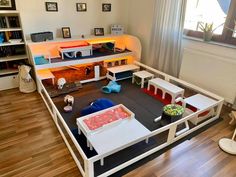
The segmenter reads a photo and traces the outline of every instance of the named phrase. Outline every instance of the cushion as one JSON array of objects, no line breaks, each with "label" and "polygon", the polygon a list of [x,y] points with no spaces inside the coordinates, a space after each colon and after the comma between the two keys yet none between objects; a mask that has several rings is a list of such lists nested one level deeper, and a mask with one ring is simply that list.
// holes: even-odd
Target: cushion
[{"label": "cushion", "polygon": [[81,110],[81,116],[84,116],[98,111],[111,107],[115,105],[110,99],[102,98],[95,100],[94,102],[89,105],[91,106],[85,107],[85,108]]}]

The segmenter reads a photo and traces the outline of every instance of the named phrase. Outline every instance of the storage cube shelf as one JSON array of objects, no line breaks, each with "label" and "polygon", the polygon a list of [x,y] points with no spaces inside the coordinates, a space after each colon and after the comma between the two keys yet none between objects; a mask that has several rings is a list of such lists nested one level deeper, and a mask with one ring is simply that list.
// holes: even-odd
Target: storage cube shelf
[{"label": "storage cube shelf", "polygon": [[0,90],[3,90],[18,87],[17,77],[16,76],[18,73],[18,66],[22,64],[28,63],[28,58],[26,52],[25,41],[23,31],[21,25],[20,15],[19,12],[15,11],[0,11]]}]

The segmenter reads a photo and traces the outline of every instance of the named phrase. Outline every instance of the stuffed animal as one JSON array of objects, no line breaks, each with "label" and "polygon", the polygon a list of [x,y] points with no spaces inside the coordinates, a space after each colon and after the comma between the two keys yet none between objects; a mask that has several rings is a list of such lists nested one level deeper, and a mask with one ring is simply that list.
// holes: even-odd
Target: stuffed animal
[{"label": "stuffed animal", "polygon": [[36,89],[36,85],[30,74],[31,67],[26,65],[22,65],[18,67],[19,71],[18,75],[19,79],[19,90],[24,93],[30,93],[35,91]]},{"label": "stuffed animal", "polygon": [[58,88],[60,91],[66,83],[66,79],[64,78],[59,78],[57,82]]}]

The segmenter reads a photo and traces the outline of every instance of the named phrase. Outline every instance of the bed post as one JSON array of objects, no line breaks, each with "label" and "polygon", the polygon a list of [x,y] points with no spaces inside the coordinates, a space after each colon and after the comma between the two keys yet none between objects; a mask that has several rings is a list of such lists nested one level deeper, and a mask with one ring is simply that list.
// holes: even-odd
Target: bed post
[{"label": "bed post", "polygon": [[94,177],[94,162],[90,160],[85,160],[85,176],[88,177]]}]

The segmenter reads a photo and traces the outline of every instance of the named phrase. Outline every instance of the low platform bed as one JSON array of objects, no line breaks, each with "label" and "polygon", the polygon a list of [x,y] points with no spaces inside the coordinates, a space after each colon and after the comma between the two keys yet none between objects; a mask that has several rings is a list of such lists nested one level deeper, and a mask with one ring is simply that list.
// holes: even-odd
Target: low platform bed
[{"label": "low platform bed", "polygon": [[[81,173],[83,177],[106,176],[111,175],[145,158],[186,137],[190,134],[218,119],[224,100],[223,98],[186,82],[171,76],[138,62],[141,57],[141,44],[138,38],[128,35],[122,35],[120,36],[105,36],[101,38],[93,37],[80,40],[48,42],[29,44],[29,49],[34,66],[38,91],[41,95],[57,127]],[[95,132],[85,129],[82,121],[87,117],[81,116],[80,111],[85,107],[98,98],[103,98],[108,99],[126,109],[130,118],[121,120],[118,118],[117,124],[105,128],[98,132]],[[114,46],[124,46],[125,51],[122,53],[113,53],[112,55],[96,56],[95,53],[87,59],[71,60],[64,59],[60,62],[53,61],[50,63],[40,65],[36,65],[34,61],[35,56],[48,56],[48,54],[54,52],[58,54],[58,46],[74,46],[84,41],[88,41],[91,45],[109,41],[113,41]],[[64,95],[53,97],[49,97],[51,92],[48,88],[56,88],[59,78],[65,80],[69,83],[79,84],[77,89],[70,93],[74,101],[72,112],[65,113],[63,109],[65,105],[63,101]],[[182,110],[181,114],[178,119],[165,122],[166,117],[164,116],[165,104],[174,103],[181,104]],[[112,93],[112,88],[106,94],[101,91],[101,88],[108,87],[108,80],[112,80],[111,84],[115,83],[117,88],[121,86],[121,92],[114,89],[117,93]],[[101,122],[111,123],[110,119],[106,119]],[[97,115],[103,115],[98,110]],[[50,51],[47,49],[55,49],[55,51]],[[84,52],[83,56],[90,52]],[[90,124],[92,128],[95,125]]]},{"label": "low platform bed", "polygon": [[[165,74],[136,61],[136,65],[145,69],[155,75],[161,76],[168,81],[185,87],[212,98],[216,101],[217,104],[213,106],[216,113],[204,121],[196,125],[190,124],[190,129],[177,136],[176,135],[177,127],[181,130],[181,124],[208,110],[200,110],[185,116],[185,117],[175,122],[162,127],[161,127],[159,123],[154,123],[153,120],[161,115],[164,104],[153,97],[145,93],[138,85],[132,84],[131,80],[125,80],[118,83],[122,85],[122,93],[107,95],[100,92],[100,88],[108,82],[105,80],[84,84],[82,89],[71,94],[75,97],[75,105],[76,107],[72,113],[63,113],[63,96],[52,99],[49,96],[42,82],[39,81],[39,91],[47,106],[59,130],[83,176],[108,176],[160,150],[177,141],[200,128],[219,118],[220,111],[224,100],[220,97],[195,86]],[[79,117],[79,110],[86,106],[95,99],[105,97],[112,100],[117,104],[123,104],[135,113],[135,118],[151,132],[147,135],[124,146],[105,154],[98,154],[95,149],[91,151],[86,145],[86,138],[83,134],[79,135],[78,132],[75,119]],[[105,164],[101,166],[101,160]],[[148,144],[146,141],[148,138]]]}]

